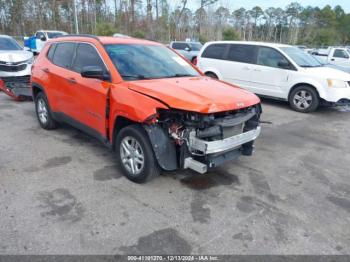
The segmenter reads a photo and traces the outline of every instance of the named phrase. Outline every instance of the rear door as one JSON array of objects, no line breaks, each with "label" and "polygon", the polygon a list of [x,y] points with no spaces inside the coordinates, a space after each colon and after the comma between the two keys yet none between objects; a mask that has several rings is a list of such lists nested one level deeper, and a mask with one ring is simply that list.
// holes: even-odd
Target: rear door
[{"label": "rear door", "polygon": [[256,60],[257,46],[253,45],[231,44],[225,58],[225,62],[222,65],[223,78],[226,81],[236,84],[241,87],[253,91],[254,87],[252,80],[252,66]]},{"label": "rear door", "polygon": [[75,103],[74,97],[72,93],[71,83],[74,73],[75,72],[71,71],[72,59],[75,53],[76,43],[70,42],[62,42],[55,44],[50,48],[48,55],[48,59],[53,63],[48,66],[48,68],[42,68],[48,75],[49,79],[48,83],[52,98],[54,98],[56,107],[55,110],[69,116],[73,116],[76,114],[77,106]]},{"label": "rear door", "polygon": [[98,79],[86,78],[82,77],[81,74],[82,69],[86,66],[96,66],[101,68],[106,72],[108,71],[98,51],[93,44],[87,43],[79,43],[77,47],[75,57],[72,66],[72,81],[69,89],[76,108],[76,113],[74,113],[75,119],[81,123],[97,131],[101,136],[106,136],[106,113],[107,93],[110,86],[110,82]]},{"label": "rear door", "polygon": [[291,76],[296,73],[294,68],[286,57],[276,49],[270,47],[260,46],[257,51],[257,57],[256,64],[251,66],[251,73],[252,71],[251,79],[250,90],[255,93],[263,95],[282,98],[286,98],[288,94],[288,81]]}]

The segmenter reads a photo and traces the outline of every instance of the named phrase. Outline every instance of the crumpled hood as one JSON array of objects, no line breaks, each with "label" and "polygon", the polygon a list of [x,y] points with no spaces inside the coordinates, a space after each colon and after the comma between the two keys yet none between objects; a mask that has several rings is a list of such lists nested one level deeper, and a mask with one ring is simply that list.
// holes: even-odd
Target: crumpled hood
[{"label": "crumpled hood", "polygon": [[344,72],[337,69],[332,68],[325,66],[325,67],[305,68],[303,69],[306,71],[310,74],[314,75],[316,77],[322,77],[325,79],[333,79],[346,81],[350,81],[350,74]]},{"label": "crumpled hood", "polygon": [[0,62],[6,62],[15,63],[25,61],[33,57],[33,53],[23,50],[0,50]]},{"label": "crumpled hood", "polygon": [[258,97],[250,92],[223,82],[206,77],[186,77],[181,78],[171,78],[148,80],[142,80],[129,82],[129,88],[135,91],[154,98],[163,102],[172,108],[203,113],[213,113],[223,111],[234,110],[258,104],[260,101]]}]

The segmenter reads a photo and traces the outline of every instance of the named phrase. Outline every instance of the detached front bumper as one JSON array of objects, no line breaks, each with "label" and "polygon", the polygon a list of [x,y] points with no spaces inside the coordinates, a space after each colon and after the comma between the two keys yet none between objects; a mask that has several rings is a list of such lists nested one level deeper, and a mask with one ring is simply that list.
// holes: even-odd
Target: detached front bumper
[{"label": "detached front bumper", "polygon": [[32,64],[26,63],[16,63],[18,64],[8,65],[0,64],[0,90],[2,91],[16,100],[20,100],[25,97],[32,97],[30,86],[30,80],[31,70]]},{"label": "detached front bumper", "polygon": [[16,100],[20,100],[24,97],[30,97],[32,96],[30,86],[30,75],[26,75],[24,76],[4,77],[0,77],[0,90]]},{"label": "detached front bumper", "polygon": [[[187,157],[184,162],[184,168],[189,168],[194,170],[200,173],[206,173],[209,168],[213,168],[226,162],[237,158],[243,154],[250,155],[253,148],[253,143],[256,138],[260,135],[261,131],[261,127],[257,126],[256,128],[231,137],[226,138],[221,140],[212,141],[208,141],[200,139],[195,136],[195,132],[190,134],[189,143],[189,150],[194,151],[201,155],[202,155],[201,159],[195,159],[191,157]],[[248,153],[245,153],[245,151],[248,147]]]}]

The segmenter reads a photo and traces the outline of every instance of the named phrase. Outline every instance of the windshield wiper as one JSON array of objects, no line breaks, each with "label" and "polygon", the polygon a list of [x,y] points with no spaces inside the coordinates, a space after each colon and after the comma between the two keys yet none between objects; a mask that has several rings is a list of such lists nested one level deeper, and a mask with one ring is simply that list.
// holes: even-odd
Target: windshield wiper
[{"label": "windshield wiper", "polygon": [[321,65],[313,65],[315,66],[309,65],[301,65],[301,67],[306,68],[320,67],[324,66],[320,64]]},{"label": "windshield wiper", "polygon": [[169,75],[171,76],[165,76],[165,78],[169,78],[180,77],[193,77],[196,75],[188,74],[182,74],[178,73],[180,74]]},{"label": "windshield wiper", "polygon": [[144,79],[149,79],[149,78],[143,75],[121,75],[121,77],[126,78],[132,78],[141,80]]}]

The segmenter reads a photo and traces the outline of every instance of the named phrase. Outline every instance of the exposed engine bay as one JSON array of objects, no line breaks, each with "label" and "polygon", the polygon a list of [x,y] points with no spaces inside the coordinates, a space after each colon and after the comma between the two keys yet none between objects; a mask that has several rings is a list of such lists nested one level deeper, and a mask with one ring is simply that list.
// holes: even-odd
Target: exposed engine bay
[{"label": "exposed engine bay", "polygon": [[[156,151],[162,151],[157,157],[159,162],[160,158],[167,158],[172,154],[176,154],[176,164],[178,168],[190,168],[202,173],[206,172],[207,168],[211,168],[242,155],[251,155],[253,150],[253,145],[255,138],[259,135],[260,131],[259,121],[262,110],[260,104],[254,106],[238,110],[209,114],[204,114],[193,112],[188,112],[174,109],[170,110],[159,110],[157,118],[156,126],[163,130],[163,135],[159,134],[152,139],[150,132],[150,128],[146,129],[150,136],[151,141]],[[162,145],[164,140],[169,139],[167,146]],[[166,166],[169,162],[169,158],[166,162]]]}]

